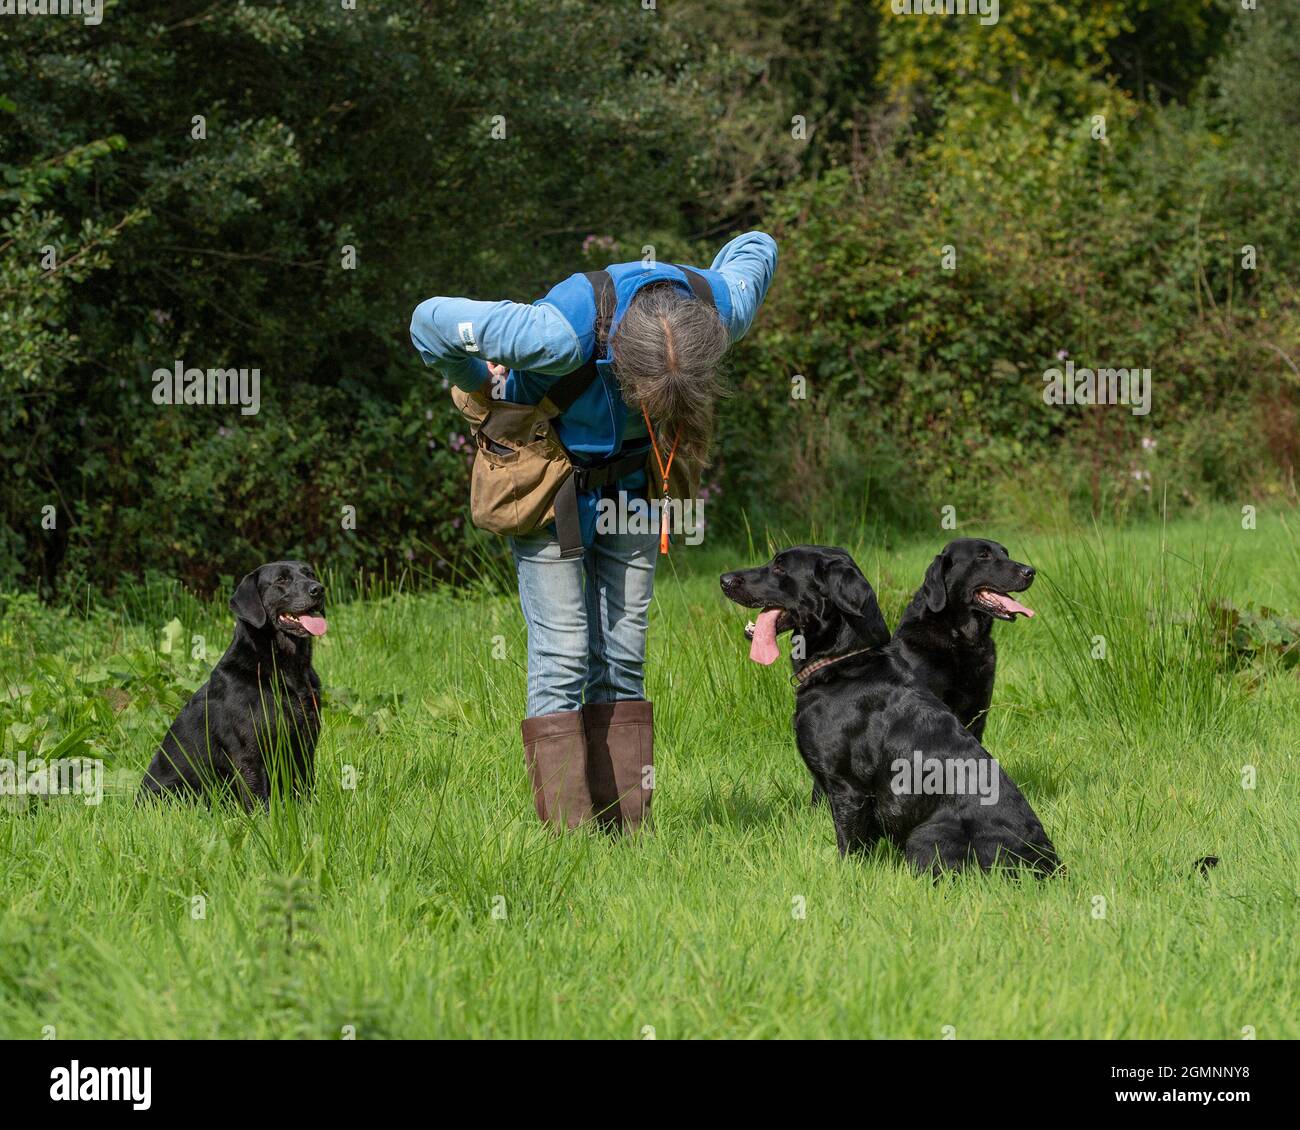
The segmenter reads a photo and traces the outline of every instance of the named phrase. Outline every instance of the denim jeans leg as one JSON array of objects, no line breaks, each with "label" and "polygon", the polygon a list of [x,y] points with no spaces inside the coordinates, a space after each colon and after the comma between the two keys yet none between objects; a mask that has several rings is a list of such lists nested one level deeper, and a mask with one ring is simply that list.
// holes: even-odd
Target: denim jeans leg
[{"label": "denim jeans leg", "polygon": [[558,541],[550,537],[510,539],[516,568],[521,605],[528,630],[527,718],[581,709],[589,659],[587,602],[584,590],[584,559],[561,559]]},{"label": "denim jeans leg", "polygon": [[598,534],[586,553],[587,566],[590,657],[584,697],[590,703],[644,699],[644,670],[649,608],[653,594],[654,575],[658,557],[658,537],[654,534]]}]

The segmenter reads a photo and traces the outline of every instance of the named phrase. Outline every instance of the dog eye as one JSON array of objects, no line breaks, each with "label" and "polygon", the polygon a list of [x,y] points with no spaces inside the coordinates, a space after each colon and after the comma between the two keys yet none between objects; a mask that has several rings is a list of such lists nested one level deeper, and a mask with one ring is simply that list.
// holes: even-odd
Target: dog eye
[{"label": "dog eye", "polygon": [[785,576],[785,570],[780,565],[774,564],[771,567],[771,571],[774,575],[781,576]]}]

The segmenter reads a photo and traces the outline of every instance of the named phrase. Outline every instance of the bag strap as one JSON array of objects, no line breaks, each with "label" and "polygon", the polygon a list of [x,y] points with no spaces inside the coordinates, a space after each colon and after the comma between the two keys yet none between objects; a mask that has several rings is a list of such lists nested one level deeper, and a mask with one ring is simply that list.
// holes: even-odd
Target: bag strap
[{"label": "bag strap", "polygon": [[683,272],[696,298],[710,307],[716,309],[716,304],[712,290],[707,280],[702,274],[691,268],[676,263],[679,270]]},{"label": "bag strap", "polygon": [[[592,355],[578,368],[560,377],[549,389],[538,406],[552,419],[563,414],[595,383],[599,375],[597,364],[603,353],[609,322],[616,304],[616,296],[612,278],[606,270],[583,272],[593,290],[596,312]],[[580,558],[584,553],[577,496],[577,478],[575,470],[565,477],[554,499],[555,526],[562,559]]]},{"label": "bag strap", "polygon": [[554,510],[556,534],[562,560],[582,557],[584,553],[578,504],[575,474],[571,472],[562,482],[554,499]]},{"label": "bag strap", "polygon": [[608,328],[608,317],[612,316],[615,302],[614,284],[607,270],[599,270],[584,273],[593,290],[597,313],[594,328],[595,340],[591,357],[578,368],[560,377],[548,390],[539,405],[550,418],[562,415],[582,396],[598,377],[597,361],[603,353],[604,341]]},{"label": "bag strap", "polygon": [[615,484],[635,472],[645,470],[647,463],[647,449],[643,448],[629,453],[620,455],[604,463],[589,467],[576,467],[573,473],[576,489],[580,491],[602,490]]},{"label": "bag strap", "polygon": [[556,535],[562,559],[581,558],[583,551],[577,493],[606,488],[637,471],[646,470],[646,450],[641,451],[617,457],[607,463],[592,467],[575,467],[562,483],[554,501]]}]

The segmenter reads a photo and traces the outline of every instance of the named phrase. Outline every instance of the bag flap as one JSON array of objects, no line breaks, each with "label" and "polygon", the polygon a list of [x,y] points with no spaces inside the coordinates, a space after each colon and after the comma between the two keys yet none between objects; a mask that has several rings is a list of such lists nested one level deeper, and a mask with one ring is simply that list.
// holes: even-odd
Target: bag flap
[{"label": "bag flap", "polygon": [[550,422],[543,407],[506,401],[493,401],[487,415],[480,428],[483,435],[497,442],[519,446],[526,445],[550,433]]}]

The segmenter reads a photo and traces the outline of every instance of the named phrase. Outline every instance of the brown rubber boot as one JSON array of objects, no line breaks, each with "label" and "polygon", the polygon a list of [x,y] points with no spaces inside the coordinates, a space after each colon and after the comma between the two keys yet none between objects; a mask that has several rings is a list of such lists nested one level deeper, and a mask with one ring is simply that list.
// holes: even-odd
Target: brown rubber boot
[{"label": "brown rubber boot", "polygon": [[582,710],[561,712],[525,719],[521,725],[526,764],[532,785],[538,817],[558,830],[571,829],[593,816],[592,796],[587,779],[587,747]]},{"label": "brown rubber boot", "polygon": [[587,704],[583,709],[590,763],[589,776],[594,807],[604,822],[634,833],[649,818],[654,785],[653,768],[653,724],[652,703],[642,700],[628,700],[611,703]]}]

